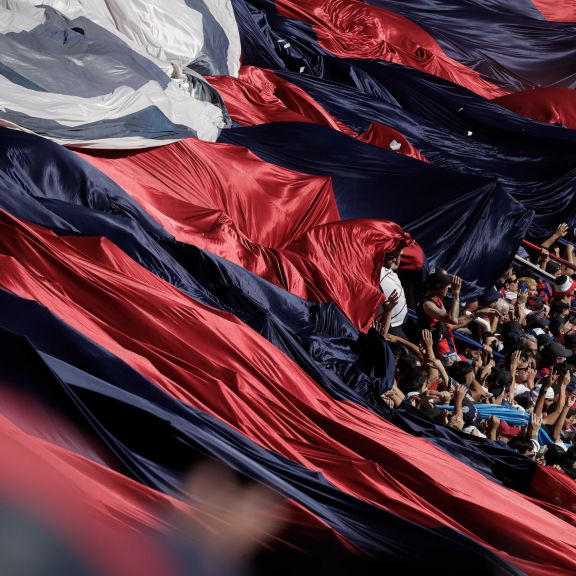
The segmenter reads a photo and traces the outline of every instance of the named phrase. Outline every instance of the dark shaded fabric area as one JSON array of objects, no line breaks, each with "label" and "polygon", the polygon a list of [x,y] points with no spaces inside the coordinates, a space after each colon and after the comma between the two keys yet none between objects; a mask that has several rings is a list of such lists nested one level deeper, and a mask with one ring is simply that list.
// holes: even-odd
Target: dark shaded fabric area
[{"label": "dark shaded fabric area", "polygon": [[[266,161],[297,171],[331,176],[339,212],[343,218],[361,218],[369,214],[373,217],[393,220],[405,228],[424,249],[431,265],[441,266],[462,277],[466,284],[466,296],[478,296],[493,282],[510,261],[530,225],[532,214],[500,188],[497,182],[456,173],[408,158],[402,157],[392,152],[362,143],[348,136],[323,127],[307,124],[281,123],[226,130],[220,137],[221,141],[247,147]],[[479,265],[479,254],[485,257],[483,265]]]},{"label": "dark shaded fabric area", "polygon": [[[517,115],[457,85],[414,69],[383,61],[370,61],[336,58],[317,44],[313,30],[307,25],[279,15],[269,0],[236,0],[234,4],[241,32],[244,64],[275,67],[279,75],[302,88],[337,118],[356,131],[365,131],[373,121],[381,122],[398,130],[432,163],[452,171],[474,175],[497,181],[501,188],[535,215],[526,230],[532,237],[543,237],[551,233],[560,222],[575,223],[576,207],[572,201],[576,185],[576,133],[559,127],[543,125]],[[435,261],[435,250],[415,235],[435,264],[446,266],[447,261]],[[287,150],[283,162],[298,165],[299,153]],[[315,150],[311,148],[299,162],[314,163]],[[339,208],[343,217],[351,217],[346,213],[347,204],[339,197]],[[445,187],[431,186],[435,195],[451,186],[447,181]],[[278,39],[285,39],[291,44],[287,50]],[[401,225],[408,225],[405,217],[397,220]],[[234,138],[224,132],[220,139]],[[518,244],[501,243],[514,249]],[[355,200],[349,193],[348,204]],[[302,147],[308,137],[302,136]],[[471,280],[460,270],[465,280]]]},{"label": "dark shaded fabric area", "polygon": [[[238,266],[193,246],[176,242],[112,181],[62,147],[31,135],[5,130],[1,132],[7,145],[5,154],[0,156],[0,206],[12,214],[64,234],[102,235],[109,238],[134,260],[200,302],[232,313],[262,335],[301,366],[311,377],[335,398],[355,402],[376,411],[387,419],[391,412],[379,402],[380,393],[391,386],[394,366],[389,349],[373,329],[366,334],[357,331],[333,304],[320,305],[307,302],[280,289]],[[530,460],[485,441],[470,442],[467,437],[452,430],[434,425],[420,414],[403,408],[391,414],[395,423],[405,431],[428,438],[450,453],[489,477],[519,489],[525,489],[529,484],[534,465]],[[69,344],[78,356],[82,352]]]},{"label": "dark shaded fabric area", "polygon": [[400,14],[417,23],[435,38],[448,55],[480,73],[483,77],[508,90],[515,91],[544,86],[556,86],[576,88],[576,26],[572,23],[549,22],[545,20],[532,3],[527,0],[508,2],[501,0],[492,1],[430,0],[364,0],[369,4]]},{"label": "dark shaded fabric area", "polygon": [[[254,480],[261,482],[304,505],[364,552],[414,568],[422,568],[427,555],[443,551],[458,560],[449,574],[457,574],[460,562],[475,558],[475,567],[471,573],[480,574],[487,570],[497,574],[522,574],[475,543],[452,530],[423,528],[337,490],[320,475],[260,448],[215,419],[167,395],[113,356],[65,325],[35,303],[18,298],[0,290],[0,308],[13,311],[21,327],[19,331],[24,335],[32,324],[37,335],[30,339],[1,328],[0,343],[7,356],[0,369],[1,381],[33,395],[50,395],[54,400],[65,395],[71,400],[56,407],[66,416],[93,430],[105,447],[121,461],[125,472],[146,484],[168,493],[180,494],[183,477],[190,465],[202,455],[215,457]],[[410,558],[409,550],[415,538],[419,541],[423,556]],[[75,355],[68,344],[74,343],[81,356]],[[69,363],[56,356],[68,357]],[[52,355],[43,351],[50,348]]]}]

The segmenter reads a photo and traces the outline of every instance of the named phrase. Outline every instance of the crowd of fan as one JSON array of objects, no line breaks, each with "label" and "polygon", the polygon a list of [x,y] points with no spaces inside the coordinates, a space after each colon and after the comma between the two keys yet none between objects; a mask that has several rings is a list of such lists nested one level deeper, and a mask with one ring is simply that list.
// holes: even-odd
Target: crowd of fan
[{"label": "crowd of fan", "polygon": [[397,368],[394,387],[381,398],[392,408],[406,401],[423,411],[436,421],[469,434],[500,442],[541,464],[556,467],[576,479],[576,308],[576,270],[550,257],[559,256],[571,264],[575,261],[573,244],[558,242],[569,230],[563,223],[552,236],[530,253],[521,247],[519,256],[533,265],[514,262],[490,290],[477,299],[460,302],[461,279],[440,269],[430,270],[416,304],[417,321],[410,318],[404,289],[396,273],[403,251],[387,254],[381,277],[381,287],[388,300],[374,326],[386,336],[395,354]]}]

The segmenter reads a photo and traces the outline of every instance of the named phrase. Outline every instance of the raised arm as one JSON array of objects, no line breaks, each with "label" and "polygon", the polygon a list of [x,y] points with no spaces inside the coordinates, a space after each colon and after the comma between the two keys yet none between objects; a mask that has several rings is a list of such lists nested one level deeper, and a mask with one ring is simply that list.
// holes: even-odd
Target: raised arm
[{"label": "raised arm", "polygon": [[569,229],[568,224],[564,223],[560,223],[555,232],[547,239],[540,244],[541,247],[547,249],[551,247],[558,239],[566,235]]},{"label": "raised arm", "polygon": [[438,307],[434,302],[426,301],[423,306],[423,309],[428,317],[439,320],[443,322],[456,325],[459,320],[459,311],[460,305],[459,303],[461,287],[461,278],[454,276],[451,284],[452,300],[450,310]]},{"label": "raised arm", "polygon": [[550,425],[555,424],[561,413],[564,404],[566,399],[566,388],[570,382],[571,376],[570,372],[566,370],[566,372],[562,377],[560,381],[559,398],[556,409],[544,418],[543,423]]},{"label": "raised arm", "polygon": [[571,394],[568,398],[564,405],[561,409],[561,411],[554,425],[553,432],[551,436],[553,441],[556,443],[561,439],[561,432],[568,413],[570,409],[576,400],[576,394]]},{"label": "raised arm", "polygon": [[390,327],[392,315],[392,311],[398,302],[399,298],[398,292],[395,289],[387,298],[382,306],[383,310],[382,314],[373,323],[373,327],[377,329],[383,336],[387,335]]}]

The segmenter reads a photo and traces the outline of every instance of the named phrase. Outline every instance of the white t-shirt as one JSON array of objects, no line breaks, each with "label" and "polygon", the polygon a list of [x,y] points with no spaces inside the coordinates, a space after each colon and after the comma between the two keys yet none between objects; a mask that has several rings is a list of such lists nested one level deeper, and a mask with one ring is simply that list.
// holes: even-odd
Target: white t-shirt
[{"label": "white t-shirt", "polygon": [[381,267],[380,286],[383,293],[388,297],[395,289],[399,295],[398,302],[392,311],[391,322],[391,327],[396,327],[402,325],[404,322],[408,311],[405,294],[399,278],[395,272],[385,267]]}]

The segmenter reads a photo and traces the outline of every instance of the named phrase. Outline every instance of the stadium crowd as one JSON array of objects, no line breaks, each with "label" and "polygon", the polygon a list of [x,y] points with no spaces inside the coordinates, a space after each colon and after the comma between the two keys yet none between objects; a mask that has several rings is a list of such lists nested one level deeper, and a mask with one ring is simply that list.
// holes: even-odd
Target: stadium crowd
[{"label": "stadium crowd", "polygon": [[[438,423],[501,443],[543,465],[557,467],[576,480],[576,270],[573,244],[562,240],[570,232],[567,224],[561,224],[551,237],[528,251],[522,246],[514,261],[491,289],[477,299],[460,301],[462,280],[441,269],[431,269],[418,291],[419,296],[410,303],[410,291],[405,289],[397,273],[402,257],[402,249],[386,255],[381,277],[381,288],[387,299],[373,325],[388,339],[396,359],[396,375],[393,387],[381,397],[391,409],[407,402],[418,408]],[[417,314],[410,313],[411,306]]]}]

